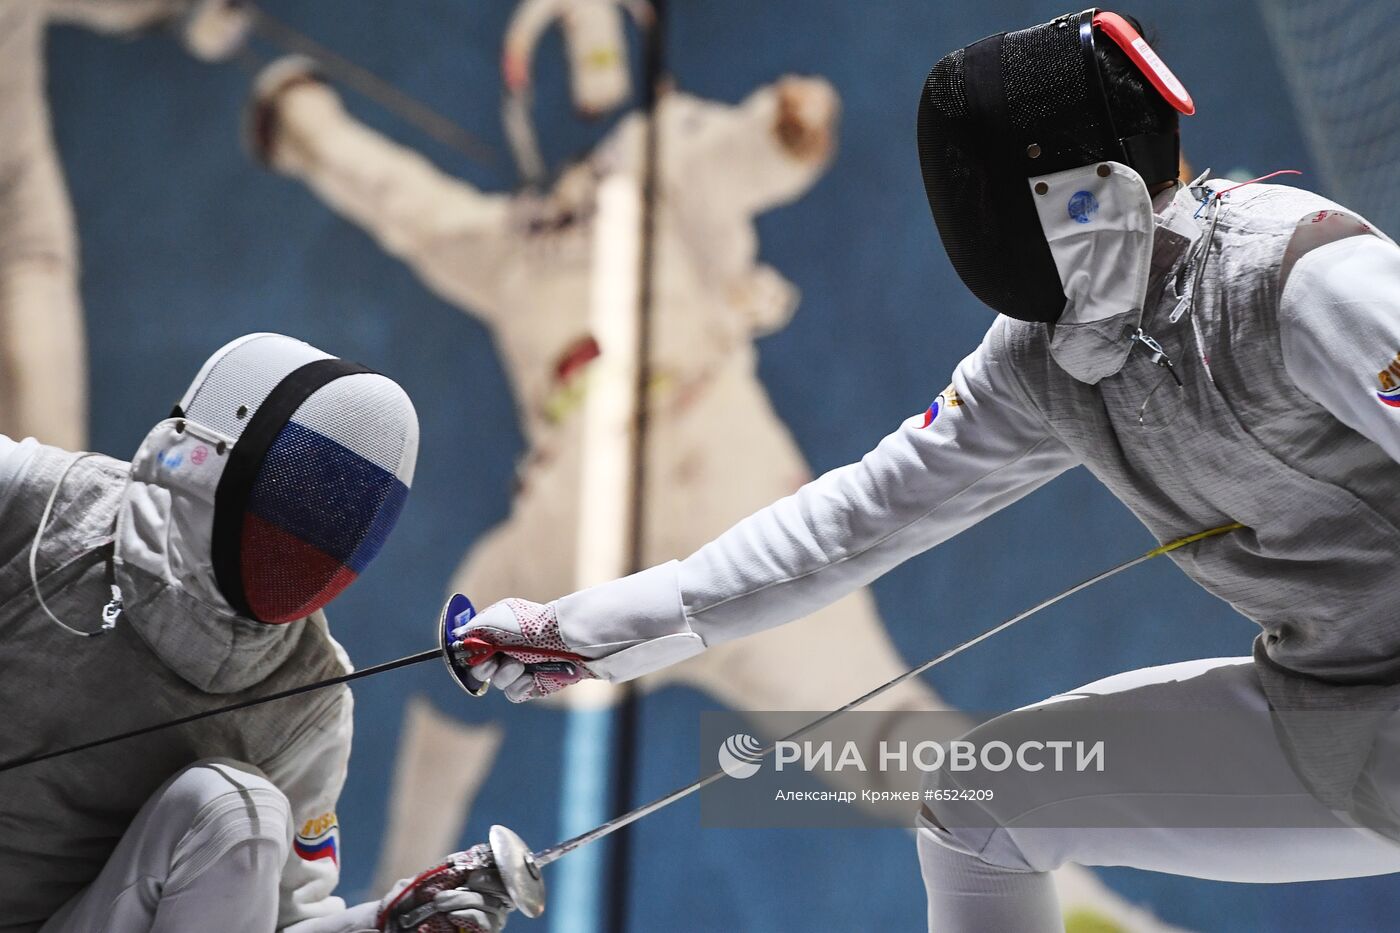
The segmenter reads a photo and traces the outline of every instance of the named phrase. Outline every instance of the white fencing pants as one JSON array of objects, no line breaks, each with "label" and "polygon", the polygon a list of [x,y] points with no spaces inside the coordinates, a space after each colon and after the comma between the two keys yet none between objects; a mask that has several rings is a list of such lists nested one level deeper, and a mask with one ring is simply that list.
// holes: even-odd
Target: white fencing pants
[{"label": "white fencing pants", "polygon": [[[1262,883],[1293,882],[1400,873],[1400,846],[1332,811],[1313,798],[1296,776],[1272,730],[1264,727],[1231,752],[1230,763],[1247,780],[1252,773],[1276,795],[1300,828],[1165,828],[1152,822],[1150,805],[1144,808],[1143,824],[1134,826],[1121,790],[1112,785],[1112,771],[1086,777],[1080,792],[1064,803],[1090,815],[1097,807],[1115,816],[1114,828],[1055,828],[1019,826],[941,827],[935,803],[921,822],[917,842],[929,909],[929,930],[938,933],[1001,930],[1023,933],[1063,933],[1064,927],[1049,871],[1067,863],[1091,866],[1125,866],[1205,879]],[[1268,706],[1249,657],[1185,662],[1115,675],[1049,701],[1058,709],[1088,713],[1120,709],[1129,690],[1139,710],[1145,695],[1162,709],[1235,710],[1267,713]],[[1383,764],[1400,758],[1400,738],[1393,729],[1379,733],[1366,779],[1381,784],[1379,796],[1396,804],[1387,787],[1400,796],[1395,767]],[[1186,770],[1197,766],[1201,757],[1190,755],[1189,738],[1142,731],[1143,754]],[[1000,723],[1026,713],[1020,710],[978,728],[994,733]],[[1132,750],[1114,746],[1112,754],[1132,758]]]},{"label": "white fencing pants", "polygon": [[190,766],[175,775],[143,805],[96,880],[56,912],[39,933],[178,933],[216,929],[224,933],[269,933],[276,928],[280,879],[290,844],[291,822],[287,797],[263,777],[232,763],[206,761]]}]

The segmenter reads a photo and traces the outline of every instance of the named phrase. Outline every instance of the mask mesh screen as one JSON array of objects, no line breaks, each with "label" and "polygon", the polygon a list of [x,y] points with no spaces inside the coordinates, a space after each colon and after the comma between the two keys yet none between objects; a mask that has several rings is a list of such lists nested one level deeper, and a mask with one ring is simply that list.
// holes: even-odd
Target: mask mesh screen
[{"label": "mask mesh screen", "polygon": [[365,373],[334,380],[308,397],[270,445],[252,487],[243,524],[239,559],[245,596],[256,617],[269,623],[297,620],[324,606],[355,579],[379,551],[403,508],[417,447],[417,422],[412,406],[403,391],[388,378]]},{"label": "mask mesh screen", "polygon": [[1014,145],[1022,139],[1039,144],[1043,153],[1038,160],[1027,160],[1025,178],[1117,156],[1109,147],[1115,140],[1106,126],[1107,116],[1096,87],[1090,87],[1095,75],[1089,71],[1076,27],[1068,25],[1062,27],[1049,24],[1006,34],[1001,60],[1008,107],[1008,122],[1018,138],[1007,141]]},{"label": "mask mesh screen", "polygon": [[[185,401],[185,416],[236,440],[246,425],[248,413],[256,409],[285,375],[303,364],[330,357],[326,353],[299,341],[276,335],[253,337],[215,360],[205,376]],[[238,415],[240,408],[244,410],[243,418]]]},{"label": "mask mesh screen", "polygon": [[[966,49],[952,52],[936,63],[925,84],[919,108],[918,141],[925,189],[941,240],[955,269],[972,294],[995,311],[1021,320],[1053,322],[1062,314],[1065,300],[1059,276],[1039,223],[1028,179],[1103,159],[1104,120],[1075,26],[1047,24],[1004,35],[998,63],[1005,94],[1004,113],[989,112],[985,103],[996,96],[968,86],[969,58]],[[1028,155],[1033,143],[1039,156]]]}]

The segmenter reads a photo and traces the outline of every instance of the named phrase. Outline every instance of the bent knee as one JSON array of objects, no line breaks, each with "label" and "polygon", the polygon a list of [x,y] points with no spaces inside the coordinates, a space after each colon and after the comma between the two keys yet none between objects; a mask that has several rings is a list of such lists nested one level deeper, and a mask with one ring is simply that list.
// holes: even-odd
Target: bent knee
[{"label": "bent knee", "polygon": [[1036,865],[1022,850],[1010,833],[1000,827],[980,827],[958,826],[945,828],[932,822],[926,811],[922,816],[917,834],[920,860],[926,867],[932,863],[947,861],[947,857],[941,857],[936,854],[951,852],[998,871],[1015,872],[1036,872],[1046,870],[1044,866]]},{"label": "bent knee", "polygon": [[157,804],[163,824],[184,827],[185,838],[199,845],[216,842],[229,845],[259,839],[273,842],[284,848],[288,845],[291,824],[290,805],[285,795],[254,766],[224,759],[211,759],[194,763],[176,774],[159,793]]},{"label": "bent knee", "polygon": [[931,841],[997,868],[1010,871],[1044,871],[1057,865],[1044,863],[1043,853],[1028,851],[1021,841],[1026,816],[1078,787],[1065,788],[1054,772],[1034,767],[1040,763],[1015,758],[1029,738],[1039,734],[1038,713],[1032,710],[1010,712],[973,728],[949,746],[962,748],[961,752],[948,751],[940,769],[927,775],[921,825],[929,832]]}]

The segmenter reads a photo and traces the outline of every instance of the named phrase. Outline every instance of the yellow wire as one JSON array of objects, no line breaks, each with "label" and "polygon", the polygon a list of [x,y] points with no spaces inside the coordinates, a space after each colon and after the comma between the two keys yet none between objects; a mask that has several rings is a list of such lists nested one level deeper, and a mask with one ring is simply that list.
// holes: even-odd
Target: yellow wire
[{"label": "yellow wire", "polygon": [[1243,523],[1233,522],[1226,525],[1196,533],[1168,543],[1150,551],[1144,556],[1153,557],[1168,553],[1189,544],[1208,538],[1228,533],[1243,528]]}]

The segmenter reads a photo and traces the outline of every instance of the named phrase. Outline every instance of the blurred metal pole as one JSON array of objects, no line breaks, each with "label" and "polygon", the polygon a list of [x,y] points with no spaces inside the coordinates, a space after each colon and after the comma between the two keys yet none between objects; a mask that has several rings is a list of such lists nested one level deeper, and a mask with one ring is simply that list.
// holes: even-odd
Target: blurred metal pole
[{"label": "blurred metal pole", "polygon": [[[640,106],[647,116],[642,170],[641,205],[641,245],[638,270],[636,398],[633,451],[633,506],[631,510],[630,572],[643,570],[648,560],[646,545],[647,502],[650,489],[647,467],[650,450],[650,395],[657,281],[657,230],[661,184],[662,143],[659,112],[669,81],[666,58],[668,0],[652,0],[654,18],[650,30],[643,30],[642,80]],[[616,753],[614,813],[633,809],[636,795],[640,709],[635,689],[629,684],[617,708],[614,745]],[[611,853],[609,931],[627,931],[632,857],[632,830],[624,828],[614,838]]]},{"label": "blurred metal pole", "polygon": [[[590,366],[582,410],[580,504],[575,542],[575,585],[580,588],[606,582],[639,570],[645,561],[644,540],[652,330],[657,156],[655,69],[657,30],[643,30],[646,52],[639,109],[646,115],[642,158],[633,171],[612,173],[601,179],[596,194],[589,301],[589,329],[599,344],[599,358]],[[607,814],[631,808],[634,786],[637,705],[632,687],[587,680],[562,695],[568,709],[560,821],[571,834],[603,820]],[[619,837],[577,862],[561,866],[551,927],[554,933],[611,933],[625,929],[629,862],[627,839]]]},{"label": "blurred metal pole", "polygon": [[[597,188],[590,273],[588,327],[599,347],[599,356],[589,367],[581,415],[579,507],[575,536],[574,586],[581,589],[627,575],[634,561],[635,462],[638,361],[641,356],[638,331],[639,265],[642,252],[642,208],[639,180],[631,174],[614,173],[602,178]],[[629,687],[589,679],[561,695],[567,710],[559,821],[567,834],[598,822],[616,810],[619,771],[618,713]],[[618,928],[609,920],[611,844],[561,867],[556,892],[560,910],[551,912],[551,933],[607,933]]]}]

